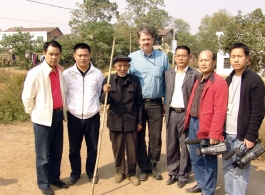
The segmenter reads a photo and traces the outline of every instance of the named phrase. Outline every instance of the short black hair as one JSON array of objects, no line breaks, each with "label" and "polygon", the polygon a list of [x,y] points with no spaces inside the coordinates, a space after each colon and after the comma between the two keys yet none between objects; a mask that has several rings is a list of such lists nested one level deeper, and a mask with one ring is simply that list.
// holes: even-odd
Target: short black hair
[{"label": "short black hair", "polygon": [[189,56],[190,54],[190,48],[187,46],[182,45],[184,46],[177,46],[176,50],[175,48],[175,52],[176,54],[177,50],[182,49],[187,51]]},{"label": "short black hair", "polygon": [[155,37],[155,33],[153,29],[148,27],[143,27],[139,29],[137,35],[138,33],[138,40],[140,38],[141,34],[142,33],[146,34],[150,34],[152,37],[153,39]]},{"label": "short black hair", "polygon": [[77,49],[86,49],[90,52],[88,53],[91,53],[91,49],[89,45],[85,43],[79,43],[74,46],[74,51],[75,53]]},{"label": "short black hair", "polygon": [[55,41],[56,40],[52,40],[48,42],[45,42],[43,47],[43,51],[46,53],[49,46],[55,47],[59,48],[61,54],[62,50],[62,47],[59,42]]},{"label": "short black hair", "polygon": [[232,51],[232,50],[238,48],[240,48],[244,50],[244,52],[245,56],[249,56],[249,50],[248,46],[242,43],[238,42],[239,43],[235,43],[230,47],[229,52],[230,55]]}]

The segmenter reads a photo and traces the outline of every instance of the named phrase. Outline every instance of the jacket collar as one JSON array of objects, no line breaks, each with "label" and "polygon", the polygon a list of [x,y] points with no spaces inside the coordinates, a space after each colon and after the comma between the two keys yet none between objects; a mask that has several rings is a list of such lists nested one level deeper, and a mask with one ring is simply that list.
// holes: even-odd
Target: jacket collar
[{"label": "jacket collar", "polygon": [[[73,71],[79,74],[81,74],[77,67],[77,66],[76,62],[73,67]],[[90,68],[88,72],[85,74],[87,74],[93,71],[95,68],[91,62],[90,63]]]},{"label": "jacket collar", "polygon": [[[249,66],[247,64],[247,66],[242,75],[242,77],[243,79],[250,70]],[[235,70],[233,70],[228,77],[230,78],[228,79],[232,79],[233,75],[235,74]]]}]

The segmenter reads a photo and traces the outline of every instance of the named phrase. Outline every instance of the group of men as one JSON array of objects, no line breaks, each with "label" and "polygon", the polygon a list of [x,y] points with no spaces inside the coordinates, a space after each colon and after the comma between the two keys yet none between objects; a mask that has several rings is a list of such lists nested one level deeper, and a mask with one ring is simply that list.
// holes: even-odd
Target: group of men
[{"label": "group of men", "polygon": [[[139,50],[128,55],[119,55],[113,58],[113,63],[116,73],[112,74],[104,79],[101,71],[94,67],[90,61],[91,51],[89,46],[84,43],[77,44],[74,48],[74,58],[77,63],[65,71],[59,64],[62,47],[57,41],[45,42],[43,52],[45,59],[43,63],[29,71],[25,82],[22,98],[26,112],[31,115],[35,137],[35,142],[37,177],[37,183],[43,194],[55,194],[49,186],[52,184],[61,188],[65,188],[76,183],[81,174],[81,162],[80,151],[83,137],[85,137],[87,149],[86,171],[89,181],[92,181],[96,161],[100,119],[99,111],[100,107],[100,102],[109,104],[107,123],[114,157],[116,172],[114,179],[116,183],[120,183],[127,177],[133,185],[137,186],[151,175],[155,180],[163,180],[162,175],[156,167],[160,159],[162,142],[161,136],[163,120],[165,115],[166,135],[166,150],[168,173],[169,177],[165,184],[170,185],[177,182],[177,188],[182,188],[187,184],[192,168],[197,182],[194,187],[186,189],[186,193],[201,193],[205,195],[210,195],[214,194],[217,178],[217,155],[197,156],[196,151],[204,146],[197,144],[187,146],[184,140],[209,139],[209,144],[213,145],[228,140],[228,152],[243,144],[249,149],[253,147],[258,135],[258,131],[264,116],[264,105],[265,87],[260,77],[248,68],[249,58],[249,50],[247,46],[241,43],[234,44],[229,51],[231,66],[235,69],[225,80],[214,72],[216,61],[215,55],[212,51],[206,50],[201,52],[198,58],[198,65],[200,72],[188,66],[190,59],[190,49],[186,46],[178,46],[175,52],[174,59],[177,65],[170,70],[167,55],[160,51],[153,49],[154,39],[154,30],[145,27],[138,30]],[[230,159],[223,161],[223,169],[225,180],[225,190],[227,194],[241,195],[246,193],[250,166],[241,169],[232,165],[237,155]],[[69,143],[69,158],[72,172],[68,181],[68,185],[60,180],[60,169],[63,147],[63,119],[67,119]],[[137,162],[141,172],[136,176]],[[148,131],[149,140],[146,144],[146,130]],[[97,176],[93,182],[99,182]]]}]

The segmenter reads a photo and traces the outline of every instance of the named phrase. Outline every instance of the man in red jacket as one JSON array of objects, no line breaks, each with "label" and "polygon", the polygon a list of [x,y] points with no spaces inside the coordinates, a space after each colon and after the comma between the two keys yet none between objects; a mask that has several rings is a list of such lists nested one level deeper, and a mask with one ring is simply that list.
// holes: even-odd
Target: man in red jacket
[{"label": "man in red jacket", "polygon": [[[186,114],[186,119],[184,127],[184,131],[188,129],[188,139],[190,140],[208,138],[210,144],[218,144],[219,142],[224,140],[223,131],[227,108],[228,88],[226,81],[214,72],[214,68],[216,61],[214,53],[206,49],[205,51],[201,52],[198,59],[198,65],[201,72],[202,73],[194,85],[189,101]],[[197,183],[197,185],[192,188],[186,189],[186,193],[196,193],[201,192],[205,195],[213,195],[216,187],[217,175],[217,156],[213,155],[197,156],[196,151],[197,148],[202,149],[200,144],[189,145],[191,163]]]}]

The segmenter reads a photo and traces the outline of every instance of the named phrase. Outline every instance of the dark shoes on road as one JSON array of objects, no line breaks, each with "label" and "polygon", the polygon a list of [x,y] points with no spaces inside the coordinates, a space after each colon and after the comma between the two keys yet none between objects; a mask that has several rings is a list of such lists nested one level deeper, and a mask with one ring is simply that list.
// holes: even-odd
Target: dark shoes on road
[{"label": "dark shoes on road", "polygon": [[172,185],[173,184],[178,180],[176,176],[172,175],[170,175],[168,180],[166,181],[166,185]]},{"label": "dark shoes on road", "polygon": [[79,178],[71,177],[70,177],[68,181],[68,185],[72,185],[76,183]]},{"label": "dark shoes on road", "polygon": [[158,171],[156,167],[155,166],[152,170],[152,175],[154,179],[158,180],[162,180],[163,179],[161,173]]},{"label": "dark shoes on road", "polygon": [[[98,182],[98,177],[96,176],[95,175],[94,184],[97,184]],[[91,182],[93,182],[93,177],[88,177],[89,182],[93,183]]]},{"label": "dark shoes on road", "polygon": [[186,182],[184,182],[178,181],[177,186],[180,190],[181,189],[186,185]]},{"label": "dark shoes on road", "polygon": [[141,170],[138,176],[139,180],[141,181],[145,181],[149,178],[148,177],[149,172],[145,170]]},{"label": "dark shoes on road", "polygon": [[52,189],[50,188],[46,188],[48,189],[42,189],[41,188],[42,194],[47,195],[54,195],[54,193]]},{"label": "dark shoes on road", "polygon": [[187,188],[185,191],[188,193],[198,193],[202,192],[201,188],[198,187],[198,185],[195,185],[195,186],[191,188]]},{"label": "dark shoes on road", "polygon": [[68,188],[68,185],[65,183],[59,180],[60,181],[54,182],[51,183],[51,184],[56,186],[60,188]]},{"label": "dark shoes on road", "polygon": [[161,174],[157,169],[155,166],[151,171],[144,170],[140,170],[142,171],[140,172],[138,177],[140,181],[146,181],[148,178],[148,176],[151,172],[152,177],[157,180],[161,180],[163,179]]}]

